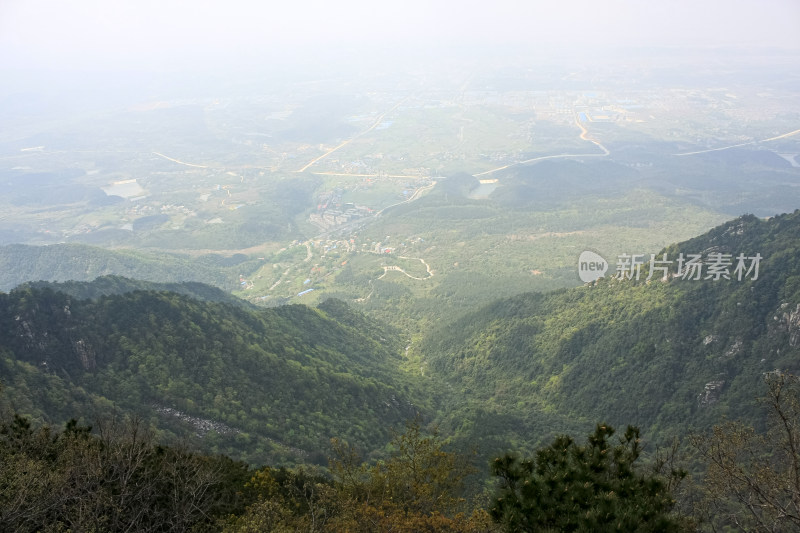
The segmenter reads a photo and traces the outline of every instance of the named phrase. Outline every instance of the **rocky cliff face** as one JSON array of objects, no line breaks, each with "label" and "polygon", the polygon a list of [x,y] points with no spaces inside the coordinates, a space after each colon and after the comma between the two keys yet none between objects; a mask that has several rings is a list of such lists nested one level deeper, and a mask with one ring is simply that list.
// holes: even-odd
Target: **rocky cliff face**
[{"label": "rocky cliff face", "polygon": [[[795,304],[784,302],[780,306],[773,314],[770,329],[770,336],[774,338],[781,339],[780,344],[781,344],[780,351],[787,348],[792,348],[800,346],[800,304]],[[780,338],[785,336],[785,341]]]},{"label": "rocky cliff face", "polygon": [[58,300],[47,303],[38,303],[29,307],[14,317],[9,330],[13,344],[23,348],[27,359],[50,370],[78,365],[84,370],[91,371],[97,368],[96,352],[90,341],[78,334],[79,324],[73,316],[68,298],[63,301]]},{"label": "rocky cliff face", "polygon": [[789,335],[789,347],[795,347],[800,345],[800,304],[797,304],[793,310],[791,308],[788,304],[783,304],[781,307],[786,309],[783,314],[781,321],[784,324]]},{"label": "rocky cliff face", "polygon": [[94,370],[96,367],[96,360],[94,351],[91,345],[84,340],[80,339],[80,340],[73,341],[72,346],[75,353],[79,359],[84,370]]}]

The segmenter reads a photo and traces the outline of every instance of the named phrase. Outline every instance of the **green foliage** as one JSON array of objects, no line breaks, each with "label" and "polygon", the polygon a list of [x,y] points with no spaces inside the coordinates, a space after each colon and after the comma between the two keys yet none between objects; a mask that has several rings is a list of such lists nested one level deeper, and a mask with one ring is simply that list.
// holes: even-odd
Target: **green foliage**
[{"label": "green foliage", "polygon": [[56,244],[48,246],[32,246],[14,244],[0,247],[0,290],[10,290],[23,283],[39,280],[54,281],[90,281],[97,277],[111,274],[156,282],[178,283],[192,281],[207,283],[228,290],[235,288],[237,272],[232,269],[247,269],[246,257],[239,257],[232,265],[230,259],[222,256],[210,255],[192,259],[169,253],[155,254],[143,251],[119,250],[114,251],[81,244]]},{"label": "green foliage", "polygon": [[139,291],[103,296],[95,300],[78,300],[46,288],[30,288],[0,295],[0,364],[12,407],[52,422],[66,421],[77,408],[85,416],[113,412],[115,408],[142,414],[172,434],[188,435],[207,450],[222,451],[253,462],[318,462],[330,436],[336,434],[371,449],[378,449],[390,434],[390,428],[425,408],[427,399],[400,367],[400,339],[393,330],[372,324],[340,304],[328,302],[321,311],[297,305],[258,310],[193,299],[175,293]]},{"label": "green foliage", "polygon": [[39,289],[48,288],[56,292],[62,292],[76,299],[97,299],[103,296],[117,295],[137,291],[162,291],[185,295],[198,300],[224,303],[253,309],[252,305],[216,287],[197,282],[161,283],[138,280],[112,275],[98,277],[92,281],[83,282],[79,281],[51,282],[41,281],[24,283],[16,288],[20,289],[33,288]]},{"label": "green foliage", "polygon": [[[366,299],[360,305],[373,316],[402,325],[412,333],[427,334],[432,324],[448,322],[498,300],[533,291],[544,292],[579,285],[574,263],[580,250],[597,249],[610,258],[615,254],[655,251],[670,243],[692,237],[723,221],[724,217],[678,199],[623,183],[626,171],[610,180],[620,165],[591,164],[564,161],[556,168],[542,163],[517,169],[514,176],[504,176],[491,198],[479,200],[466,197],[463,189],[474,186],[469,176],[447,177],[417,201],[392,208],[358,233],[356,244],[370,246],[390,238],[391,245],[398,247],[395,255],[424,259],[435,273],[430,279],[413,280],[397,273],[380,278],[380,291],[376,289],[374,265],[363,260],[366,253],[351,254],[351,260],[343,269],[343,276],[323,289]],[[578,188],[586,193],[564,195],[558,177],[574,171],[576,181],[585,177]],[[374,261],[381,260],[390,265],[400,264],[395,258],[369,254]],[[519,194],[518,185],[527,181],[529,192]]]},{"label": "green foliage", "polygon": [[427,514],[437,511],[449,514],[458,507],[458,496],[466,471],[457,467],[458,458],[455,454],[444,451],[442,444],[437,438],[436,432],[431,436],[422,436],[419,421],[406,424],[406,432],[396,436],[393,442],[395,450],[385,467],[384,474],[390,497],[394,502],[417,512]]},{"label": "green foliage", "polygon": [[461,497],[464,479],[470,472],[467,462],[452,452],[445,451],[443,442],[439,438],[436,430],[430,435],[423,434],[419,418],[406,423],[406,431],[401,434],[396,434],[391,444],[390,457],[384,462],[380,462],[371,467],[361,463],[358,454],[348,445],[335,438],[332,443],[335,456],[331,462],[331,470],[338,484],[351,498],[378,506],[390,502],[407,512],[429,515],[434,512],[452,514],[460,508],[464,501]]},{"label": "green foliage", "polygon": [[535,460],[521,460],[509,455],[494,459],[491,472],[501,480],[498,495],[490,510],[491,516],[509,532],[559,531],[564,532],[647,531],[658,532],[681,531],[680,523],[669,514],[675,503],[664,481],[652,475],[644,475],[637,472],[635,463],[642,454],[638,428],[629,426],[617,445],[609,441],[615,430],[606,424],[598,424],[594,434],[590,435],[585,445],[578,445],[568,436],[558,437],[551,445],[538,451]]},{"label": "green foliage", "polygon": [[380,532],[389,531],[486,532],[491,530],[487,514],[477,509],[470,517],[458,512],[463,500],[459,497],[465,472],[457,455],[443,450],[443,443],[434,435],[424,435],[418,418],[407,423],[405,433],[394,436],[388,460],[371,465],[363,463],[353,447],[337,439],[332,440],[334,455],[329,466],[334,479],[327,479],[306,471],[265,468],[256,472],[247,486],[257,494],[257,501],[248,507],[247,512],[232,521],[226,531],[234,532],[277,531],[329,531]]},{"label": "green foliage", "polygon": [[499,436],[476,424],[464,426],[463,420],[474,420],[482,410],[516,421],[496,428],[505,444],[516,450],[538,446],[552,436],[548,431],[574,432],[593,419],[606,419],[612,424],[632,423],[643,429],[656,442],[664,443],[695,428],[709,427],[723,415],[763,427],[754,398],[760,395],[759,380],[762,373],[777,368],[798,371],[797,278],[800,273],[800,243],[795,239],[800,225],[800,211],[765,221],[749,216],[727,223],[704,236],[666,249],[670,257],[712,250],[733,254],[762,255],[758,280],[645,281],[646,268],[640,282],[605,279],[589,286],[543,294],[530,293],[503,299],[434,328],[413,348],[418,357],[464,396],[453,401],[441,425],[454,432],[459,443],[490,443]]},{"label": "green foliage", "polygon": [[[92,420],[120,409],[139,413],[156,423],[166,440],[181,434],[206,450],[265,464],[322,463],[329,436],[336,435],[366,452],[368,460],[389,457],[370,466],[342,447],[346,468],[332,465],[337,477],[332,484],[314,475],[268,473],[281,489],[267,497],[248,528],[272,524],[305,524],[311,509],[380,531],[390,520],[455,526],[463,477],[440,441],[411,428],[385,449],[391,427],[421,411],[438,422],[453,449],[476,448],[480,457],[496,456],[501,450],[532,449],[564,432],[575,432],[591,419],[607,419],[611,425],[630,421],[661,444],[693,428],[711,427],[722,415],[741,419],[744,426],[726,429],[709,449],[724,454],[754,450],[748,461],[735,459],[768,480],[769,459],[754,452],[770,439],[758,437],[768,426],[755,401],[761,376],[774,368],[797,371],[800,250],[797,238],[799,212],[764,221],[744,216],[691,241],[666,249],[670,256],[711,250],[762,255],[759,279],[711,281],[620,281],[608,279],[580,288],[506,298],[433,328],[401,356],[409,341],[395,328],[369,319],[337,300],[327,300],[316,309],[295,305],[260,310],[213,301],[220,293],[197,285],[170,287],[190,295],[151,290],[167,287],[108,277],[93,284],[54,285],[72,293],[57,292],[45,284],[32,284],[0,297],[0,374],[9,393],[3,403],[42,422],[66,421],[77,413]],[[607,496],[611,482],[644,498],[653,509],[666,489],[632,467],[641,450],[629,431],[618,446],[609,444],[610,433],[598,434],[584,448],[560,437],[540,460],[551,469],[566,468],[579,479],[581,458],[589,465],[598,454],[612,461],[598,470],[609,475],[567,490],[599,498],[601,506],[582,518],[600,527],[611,527],[611,516],[620,524],[640,511],[618,513]],[[412,285],[394,285],[384,279],[374,282],[375,293],[402,311],[418,292]],[[540,475],[537,461],[504,460],[500,472],[509,479]],[[468,294],[441,286],[429,296],[432,309],[438,297],[468,299]],[[541,490],[534,494],[549,506],[567,503]],[[731,502],[720,504],[720,516],[734,516],[741,509]],[[736,487],[712,467],[708,480],[718,475],[718,487]],[[479,285],[483,279],[466,273],[458,279]],[[27,431],[20,421],[8,437]],[[773,452],[772,456],[791,461],[793,454]],[[31,464],[29,472],[44,472],[44,466]],[[342,514],[341,506],[352,506],[354,514]],[[503,520],[516,520],[512,507]],[[8,486],[23,487],[24,476]],[[42,483],[57,483],[42,473]]]},{"label": "green foliage", "polygon": [[232,533],[256,532],[267,531],[306,531],[310,532],[331,531],[327,527],[333,518],[343,510],[341,502],[337,498],[336,490],[329,479],[302,469],[293,470],[265,467],[255,472],[245,486],[247,490],[255,495],[254,500],[240,516],[232,516],[222,531]]}]

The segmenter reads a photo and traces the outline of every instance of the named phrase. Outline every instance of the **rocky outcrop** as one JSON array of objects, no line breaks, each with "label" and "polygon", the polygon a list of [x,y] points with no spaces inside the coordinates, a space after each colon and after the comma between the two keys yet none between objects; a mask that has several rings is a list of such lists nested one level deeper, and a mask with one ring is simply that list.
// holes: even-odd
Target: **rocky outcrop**
[{"label": "rocky outcrop", "polygon": [[788,343],[790,347],[795,347],[800,346],[800,304],[797,304],[793,309],[790,303],[784,303],[780,305],[780,310],[774,315],[773,320],[778,331],[782,331],[788,334]]},{"label": "rocky outcrop", "polygon": [[94,351],[90,345],[83,340],[77,340],[72,343],[73,348],[81,363],[84,370],[94,370],[96,367],[96,360]]},{"label": "rocky outcrop", "polygon": [[800,345],[800,304],[798,304],[793,311],[784,314],[784,318],[789,335],[789,346],[794,347]]},{"label": "rocky outcrop", "polygon": [[212,430],[221,435],[232,435],[240,433],[240,430],[231,427],[223,423],[189,415],[173,408],[160,406],[154,406],[155,410],[161,414],[176,418],[193,426],[198,437],[203,437]]},{"label": "rocky outcrop", "polygon": [[698,396],[698,406],[703,407],[712,405],[718,401],[722,392],[725,382],[724,380],[717,380],[706,383],[703,391]]},{"label": "rocky outcrop", "polygon": [[732,346],[723,354],[723,357],[731,357],[739,354],[743,346],[743,340],[736,338]]},{"label": "rocky outcrop", "polygon": [[703,345],[708,345],[718,340],[718,337],[715,335],[708,335],[704,338],[703,343]]},{"label": "rocky outcrop", "polygon": [[34,326],[32,322],[23,318],[18,315],[15,318],[16,327],[18,336],[22,338],[26,348],[30,350],[37,350],[41,351],[45,349],[46,345],[44,338],[47,336],[47,331],[40,335],[34,330]]},{"label": "rocky outcrop", "polygon": [[63,305],[54,304],[33,307],[22,314],[14,316],[14,328],[17,341],[33,358],[40,359],[50,367],[64,369],[73,369],[76,361],[84,371],[94,371],[97,367],[97,359],[95,349],[86,338],[75,338],[79,325],[72,317],[72,312],[68,301]]}]

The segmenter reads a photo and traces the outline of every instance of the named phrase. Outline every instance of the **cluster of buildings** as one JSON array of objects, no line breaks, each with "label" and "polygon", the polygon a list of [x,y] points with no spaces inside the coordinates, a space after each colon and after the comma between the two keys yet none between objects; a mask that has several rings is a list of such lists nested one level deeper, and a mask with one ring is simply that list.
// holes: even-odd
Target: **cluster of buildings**
[{"label": "cluster of buildings", "polygon": [[327,230],[370,215],[373,213],[373,209],[363,206],[358,206],[353,203],[342,203],[342,195],[344,191],[339,188],[320,194],[318,198],[317,211],[309,216],[309,221],[323,230]]},{"label": "cluster of buildings", "polygon": [[326,230],[373,214],[373,210],[364,206],[356,206],[355,204],[349,203],[343,205],[339,208],[326,209],[322,211],[309,215],[309,221],[321,229]]}]

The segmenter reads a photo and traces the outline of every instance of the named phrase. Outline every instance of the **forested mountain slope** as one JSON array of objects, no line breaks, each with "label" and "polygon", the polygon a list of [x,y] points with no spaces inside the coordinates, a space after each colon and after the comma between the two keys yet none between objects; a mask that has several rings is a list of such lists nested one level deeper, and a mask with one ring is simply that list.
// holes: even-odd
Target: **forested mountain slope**
[{"label": "forested mountain slope", "polygon": [[[639,279],[615,279],[614,258],[606,278],[582,287],[545,294],[530,293],[498,301],[456,321],[433,329],[415,349],[416,354],[449,383],[455,401],[444,425],[459,435],[459,439],[487,450],[501,446],[531,448],[554,433],[583,431],[599,419],[615,425],[636,424],[649,436],[663,439],[693,427],[707,427],[724,416],[762,425],[754,398],[760,395],[764,373],[779,369],[798,373],[800,363],[800,211],[766,220],[747,215],[718,227],[704,235],[659,252],[655,259],[671,261],[666,282],[660,269],[648,282],[650,255],[640,270]],[[680,255],[700,254],[705,264],[698,280],[675,276]],[[714,254],[732,254],[720,256],[732,263],[727,269],[730,279],[713,280]],[[739,253],[750,259],[760,253],[759,272],[736,271]],[[755,261],[746,258],[747,270]]]},{"label": "forested mountain slope", "polygon": [[231,291],[237,283],[236,272],[227,272],[234,268],[247,268],[243,263],[249,260],[245,255],[224,256],[211,254],[196,258],[192,258],[170,254],[128,250],[112,250],[81,244],[70,243],[45,246],[33,246],[18,244],[0,246],[0,290],[8,291],[25,282],[42,280],[47,281],[90,281],[99,276],[114,275],[156,282],[175,282],[194,281],[206,283]]},{"label": "forested mountain slope", "polygon": [[374,450],[390,440],[390,427],[399,427],[419,410],[430,410],[420,392],[400,369],[401,338],[388,327],[374,326],[339,302],[330,301],[316,309],[295,305],[259,311],[195,299],[169,292],[138,291],[83,301],[47,288],[27,288],[0,295],[0,374],[12,409],[55,423],[80,413],[88,422],[118,410],[138,412],[175,437],[196,434],[203,449],[223,452],[255,462],[325,462],[330,437],[343,438],[364,449]]},{"label": "forested mountain slope", "polygon": [[103,296],[118,295],[139,291],[171,292],[184,295],[198,300],[224,303],[256,310],[256,306],[231,294],[217,287],[198,282],[181,282],[163,283],[134,279],[112,275],[98,277],[92,281],[65,281],[61,282],[35,281],[25,283],[17,287],[17,289],[33,288],[38,289],[48,288],[55,292],[62,292],[77,300],[88,299],[97,299]]},{"label": "forested mountain slope", "polygon": [[[0,296],[0,375],[14,409],[55,423],[80,413],[89,421],[118,409],[142,413],[170,436],[196,434],[200,447],[257,462],[325,462],[329,437],[341,437],[374,454],[389,440],[389,431],[419,411],[441,425],[441,431],[460,449],[476,448],[484,459],[510,448],[530,450],[560,433],[581,434],[601,419],[619,427],[636,423],[650,439],[662,440],[694,428],[706,428],[726,416],[761,425],[755,398],[761,395],[763,374],[777,369],[800,372],[800,211],[764,221],[747,215],[656,254],[656,260],[670,259],[666,281],[644,261],[638,279],[615,279],[613,265],[605,278],[586,286],[545,294],[531,293],[497,301],[452,322],[435,327],[409,349],[410,366],[399,356],[408,340],[391,327],[355,312],[338,300],[329,300],[316,309],[299,305],[257,310],[218,301],[219,291],[198,285],[153,285],[112,277],[85,284],[33,284]],[[681,253],[686,261],[697,253],[705,263],[699,280],[675,276]],[[726,278],[713,279],[713,254],[727,254]],[[760,256],[759,271],[735,271],[739,253],[753,267],[753,257]],[[153,289],[186,289],[188,296]]]}]

